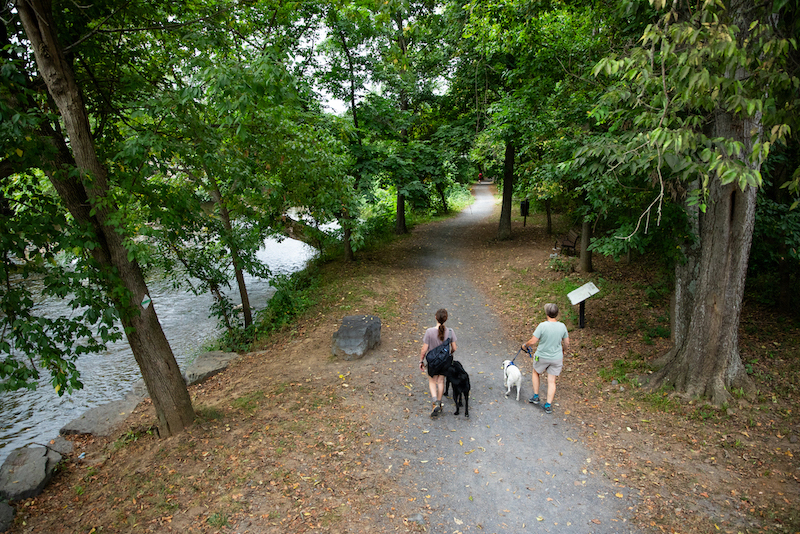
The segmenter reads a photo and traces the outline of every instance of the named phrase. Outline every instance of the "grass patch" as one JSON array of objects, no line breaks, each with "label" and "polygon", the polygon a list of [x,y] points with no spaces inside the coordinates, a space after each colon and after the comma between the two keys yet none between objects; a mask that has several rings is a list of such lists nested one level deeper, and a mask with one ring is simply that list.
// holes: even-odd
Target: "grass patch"
[{"label": "grass patch", "polygon": [[656,391],[643,395],[642,398],[646,403],[656,410],[663,412],[674,412],[680,408],[680,403],[673,398],[668,391],[663,390]]},{"label": "grass patch", "polygon": [[195,408],[195,412],[197,416],[199,421],[203,422],[207,422],[221,420],[224,416],[223,411],[218,408],[214,407],[206,406],[199,406]]},{"label": "grass patch", "polygon": [[255,412],[262,400],[266,397],[263,391],[255,391],[237,398],[232,401],[232,406],[237,409],[245,412],[251,414]]},{"label": "grass patch", "polygon": [[690,418],[697,421],[710,422],[719,422],[728,419],[727,410],[727,405],[723,404],[723,406],[719,408],[709,403],[704,403],[696,408],[691,414]]},{"label": "grass patch", "polygon": [[214,512],[208,517],[207,521],[212,527],[219,528],[227,527],[229,524],[229,520],[228,515],[218,512]]},{"label": "grass patch", "polygon": [[615,380],[621,384],[627,384],[635,386],[640,386],[637,378],[628,375],[636,372],[637,374],[647,370],[648,366],[639,355],[629,354],[630,359],[618,359],[614,361],[611,368],[603,368],[598,371],[598,375],[603,379],[607,381],[611,381]]},{"label": "grass patch", "polygon": [[151,428],[135,430],[130,430],[126,432],[115,441],[112,446],[112,450],[118,450],[138,441],[142,437],[146,435],[150,436],[154,435],[154,430],[151,426]]}]

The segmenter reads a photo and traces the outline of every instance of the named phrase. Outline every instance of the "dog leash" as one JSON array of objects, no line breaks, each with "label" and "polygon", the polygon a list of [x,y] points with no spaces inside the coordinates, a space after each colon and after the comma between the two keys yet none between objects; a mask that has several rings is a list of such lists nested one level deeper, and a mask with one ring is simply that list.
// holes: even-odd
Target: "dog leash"
[{"label": "dog leash", "polygon": [[[514,357],[511,361],[512,364],[514,364],[514,362],[519,353],[523,351],[522,347],[520,347],[520,348]],[[529,348],[524,350],[530,357],[532,357],[530,349]]]}]

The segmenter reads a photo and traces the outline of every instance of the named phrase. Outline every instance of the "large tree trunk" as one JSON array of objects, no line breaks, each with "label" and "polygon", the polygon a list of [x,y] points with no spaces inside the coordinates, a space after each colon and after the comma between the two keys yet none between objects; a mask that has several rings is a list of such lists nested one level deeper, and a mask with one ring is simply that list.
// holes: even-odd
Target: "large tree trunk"
[{"label": "large tree trunk", "polygon": [[112,284],[117,278],[125,287],[127,295],[114,300],[134,356],[139,366],[156,410],[161,437],[165,437],[181,431],[194,420],[195,416],[185,383],[152,305],[142,306],[143,300],[149,293],[138,263],[129,259],[118,224],[113,223],[115,207],[109,203],[109,190],[106,170],[98,159],[91,134],[87,112],[71,67],[67,62],[57,39],[51,4],[48,0],[19,0],[16,5],[22,24],[34,50],[39,70],[61,114],[69,138],[74,160],[81,171],[80,179],[54,179],[54,185],[68,208],[79,224],[85,224],[94,228],[99,246],[91,251],[106,279]]},{"label": "large tree trunk", "polygon": [[[652,377],[652,387],[670,386],[688,398],[703,397],[718,405],[731,399],[729,389],[741,387],[749,394],[753,392],[753,385],[746,373],[739,354],[738,333],[748,260],[755,220],[756,188],[749,187],[743,191],[735,184],[722,185],[717,177],[710,181],[707,209],[705,213],[695,212],[699,239],[697,247],[686,251],[686,262],[677,266],[675,291],[672,314],[674,347],[659,361],[665,366]],[[735,120],[730,114],[718,112],[715,117],[715,136],[737,139],[749,144],[749,133],[758,124],[751,121]]]},{"label": "large tree trunk", "polygon": [[514,172],[515,147],[512,141],[507,141],[506,146],[504,160],[503,191],[501,213],[498,231],[498,240],[506,240],[512,238],[511,229],[511,220],[513,197]]}]

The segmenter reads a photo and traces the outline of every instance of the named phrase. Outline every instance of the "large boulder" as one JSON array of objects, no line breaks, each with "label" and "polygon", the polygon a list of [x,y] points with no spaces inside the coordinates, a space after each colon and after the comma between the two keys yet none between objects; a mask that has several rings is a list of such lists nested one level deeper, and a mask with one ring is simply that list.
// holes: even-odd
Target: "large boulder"
[{"label": "large boulder", "polygon": [[203,382],[212,376],[226,369],[230,362],[240,356],[234,352],[212,351],[200,354],[190,366],[186,370],[184,374],[184,379],[189,386]]},{"label": "large boulder", "polygon": [[52,477],[55,467],[62,458],[60,454],[48,448],[41,446],[27,446],[12,451],[0,468],[0,499],[13,500],[22,500],[39,495]]},{"label": "large boulder", "polygon": [[82,435],[89,434],[97,436],[111,436],[120,424],[125,421],[143,398],[141,389],[134,386],[134,390],[128,393],[125,398],[92,408],[60,429],[60,435]]},{"label": "large boulder", "polygon": [[380,344],[381,338],[381,321],[379,317],[371,315],[355,315],[344,317],[339,330],[333,334],[333,341],[332,352],[334,356],[346,360],[353,360],[362,358],[367,351]]}]

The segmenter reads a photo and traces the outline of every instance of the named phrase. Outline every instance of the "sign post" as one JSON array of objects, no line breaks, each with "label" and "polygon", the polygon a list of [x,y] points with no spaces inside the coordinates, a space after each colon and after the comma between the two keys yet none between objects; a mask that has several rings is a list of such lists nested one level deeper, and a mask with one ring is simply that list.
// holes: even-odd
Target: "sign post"
[{"label": "sign post", "polygon": [[567,295],[572,305],[580,304],[579,315],[579,328],[585,328],[585,301],[591,296],[599,292],[599,289],[591,282],[585,284]]}]

